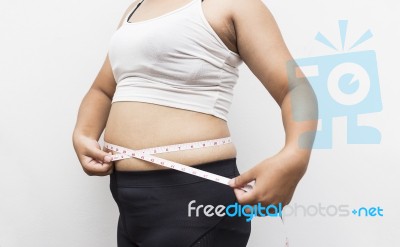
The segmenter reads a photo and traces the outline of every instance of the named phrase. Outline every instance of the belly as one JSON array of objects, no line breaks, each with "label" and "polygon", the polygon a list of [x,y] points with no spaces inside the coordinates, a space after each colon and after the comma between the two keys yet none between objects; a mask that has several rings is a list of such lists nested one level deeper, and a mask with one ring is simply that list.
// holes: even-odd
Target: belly
[{"label": "belly", "polygon": [[[116,102],[112,104],[103,139],[107,142],[133,149],[140,149],[182,143],[192,142],[220,138],[230,136],[229,128],[226,121],[210,115],[196,112],[152,104],[136,102]],[[159,157],[184,164],[189,166],[208,162],[236,157],[236,150],[233,143],[192,150],[180,151],[154,155]],[[164,167],[148,162],[133,158],[117,161],[115,161],[115,168],[122,171],[139,170],[169,169]]]}]

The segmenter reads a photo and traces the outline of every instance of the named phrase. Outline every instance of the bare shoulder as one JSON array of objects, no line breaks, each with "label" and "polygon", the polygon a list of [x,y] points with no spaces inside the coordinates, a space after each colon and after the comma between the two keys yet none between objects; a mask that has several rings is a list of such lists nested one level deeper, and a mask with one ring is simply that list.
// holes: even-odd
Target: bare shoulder
[{"label": "bare shoulder", "polygon": [[231,10],[233,21],[239,24],[244,24],[248,23],[257,24],[261,24],[265,27],[266,25],[270,25],[275,26],[276,24],[272,14],[266,5],[262,0],[233,0]]},{"label": "bare shoulder", "polygon": [[267,10],[268,12],[268,8],[267,6],[264,2],[263,0],[233,0],[229,2],[231,2],[232,8],[233,11],[244,10],[239,12],[245,12],[249,10],[251,10],[255,11],[256,9],[259,11],[263,11]]},{"label": "bare shoulder", "polygon": [[233,0],[232,15],[236,36],[237,45],[240,56],[249,68],[254,74],[268,90],[275,99],[280,103],[282,88],[287,87],[287,79],[286,68],[287,62],[293,59],[285,43],[277,23],[273,15],[266,5],[262,0]]},{"label": "bare shoulder", "polygon": [[290,54],[289,54],[277,23],[273,15],[266,5],[262,0],[233,0],[233,5],[231,9],[236,36],[238,48],[243,59],[248,61],[248,63],[258,63],[255,58],[260,54],[267,54],[271,58],[263,64],[275,63],[277,58],[282,61],[290,59]]}]

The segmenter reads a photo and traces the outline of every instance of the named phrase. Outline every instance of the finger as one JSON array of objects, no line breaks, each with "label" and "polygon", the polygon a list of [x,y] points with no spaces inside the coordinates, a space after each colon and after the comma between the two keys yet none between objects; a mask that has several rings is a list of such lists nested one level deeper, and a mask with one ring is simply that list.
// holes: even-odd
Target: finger
[{"label": "finger", "polygon": [[115,164],[114,163],[112,160],[112,156],[111,158],[112,154],[112,152],[108,152],[106,156],[105,157],[105,163],[111,165]]},{"label": "finger", "polygon": [[236,177],[231,179],[229,182],[229,186],[233,187],[234,188],[242,187],[246,187],[246,191],[247,190],[251,189],[254,185],[255,179],[255,172],[252,170],[250,170]]},{"label": "finger", "polygon": [[114,169],[110,169],[104,174],[107,175],[111,175],[113,173]]},{"label": "finger", "polygon": [[85,159],[83,159],[83,164],[82,164],[87,171],[91,173],[96,175],[100,175],[108,172],[113,166],[113,164],[111,163],[104,163],[100,161],[94,159],[90,157],[85,157]]},{"label": "finger", "polygon": [[113,169],[108,170],[110,171],[104,172],[91,172],[85,169],[84,168],[85,173],[90,176],[107,176],[113,173]]},{"label": "finger", "polygon": [[251,190],[247,192],[242,190],[243,189],[235,188],[234,187],[234,192],[238,202],[241,204],[247,204],[252,205],[257,203],[256,195],[255,190]]},{"label": "finger", "polygon": [[107,163],[111,162],[112,158],[111,154],[108,153],[98,148],[89,147],[87,151],[87,156],[88,156],[101,162],[107,162]]},{"label": "finger", "polygon": [[111,174],[112,172],[113,174],[113,168],[111,167],[106,168],[102,169],[98,169],[91,167],[90,168],[86,168],[84,169],[87,174],[93,176],[106,176]]}]

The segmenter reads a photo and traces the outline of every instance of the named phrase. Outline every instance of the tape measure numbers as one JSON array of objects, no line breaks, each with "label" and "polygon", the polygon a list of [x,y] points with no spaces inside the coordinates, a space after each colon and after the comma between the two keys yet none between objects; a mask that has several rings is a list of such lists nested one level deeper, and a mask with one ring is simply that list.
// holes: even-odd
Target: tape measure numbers
[{"label": "tape measure numbers", "polygon": [[[134,150],[123,147],[105,142],[104,143],[104,147],[117,153],[112,155],[112,161],[122,160],[124,159],[135,158],[146,161],[169,168],[173,169],[206,179],[227,185],[231,179],[229,178],[212,173],[190,166],[185,165],[154,156],[154,154],[173,152],[179,151],[196,149],[215,146],[227,144],[232,142],[230,137],[226,137],[224,138],[216,139],[196,142],[188,143],[184,143],[157,147],[138,150]],[[239,188],[247,192],[251,190],[254,185],[254,180],[243,187]]]},{"label": "tape measure numbers", "polygon": [[[206,179],[227,185],[231,179],[229,178],[212,173],[190,166],[185,165],[154,156],[154,154],[164,153],[188,150],[196,149],[227,144],[232,142],[230,137],[223,138],[196,142],[188,143],[184,143],[157,147],[144,149],[136,150],[129,149],[124,147],[104,142],[104,147],[117,153],[112,155],[112,161],[134,158],[146,161],[169,168],[173,169]],[[243,187],[239,188],[247,192],[253,189],[255,182],[254,180]],[[286,236],[285,247],[289,246],[288,239]],[[283,219],[281,218],[281,219],[283,223]]]}]

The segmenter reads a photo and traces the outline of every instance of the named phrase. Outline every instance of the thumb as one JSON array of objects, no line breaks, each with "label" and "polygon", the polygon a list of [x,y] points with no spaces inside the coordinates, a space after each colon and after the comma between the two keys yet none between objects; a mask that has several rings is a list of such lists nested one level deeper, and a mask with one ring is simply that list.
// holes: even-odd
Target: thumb
[{"label": "thumb", "polygon": [[[232,178],[229,182],[229,186],[234,187],[234,188],[248,186],[248,182],[249,183],[254,180],[255,180],[255,175],[253,170],[250,170],[236,177]],[[251,184],[250,186],[252,186]]]},{"label": "thumb", "polygon": [[112,158],[111,154],[104,151],[100,149],[91,147],[92,148],[88,148],[88,156],[99,161],[106,162],[111,162]]}]

